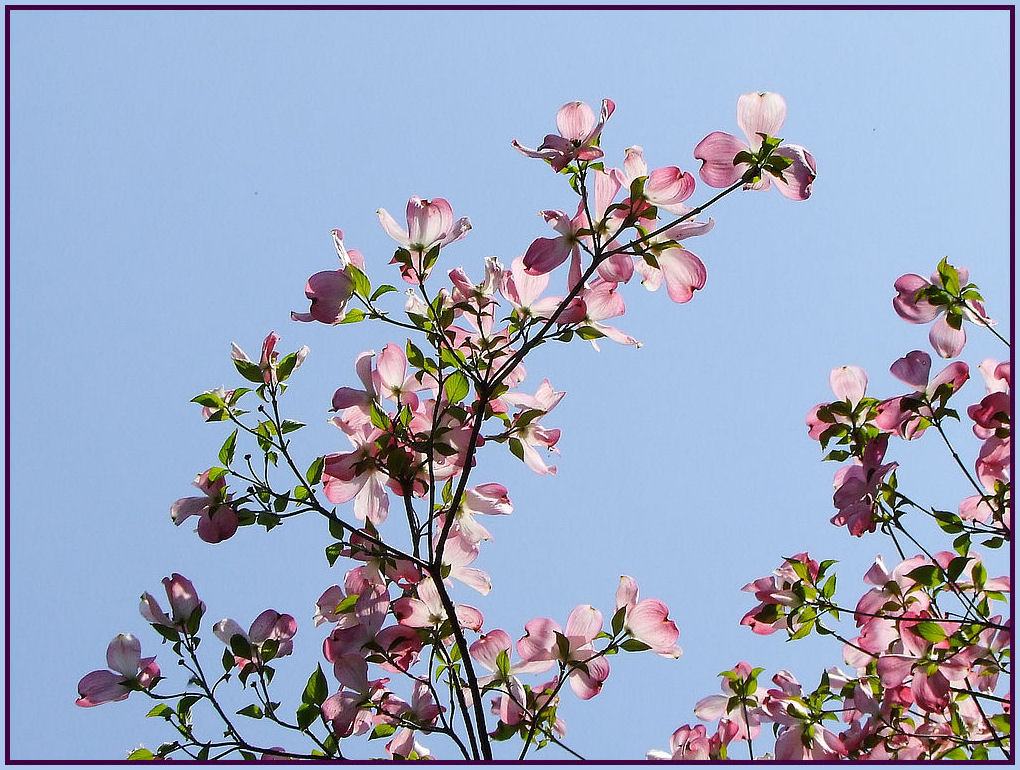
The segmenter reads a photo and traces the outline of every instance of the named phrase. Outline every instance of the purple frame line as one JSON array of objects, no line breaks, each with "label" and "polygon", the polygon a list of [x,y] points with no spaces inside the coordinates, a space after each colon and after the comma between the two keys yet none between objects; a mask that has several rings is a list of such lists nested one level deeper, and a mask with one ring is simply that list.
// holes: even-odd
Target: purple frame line
[{"label": "purple frame line", "polygon": [[[585,4],[491,5],[201,5],[4,5],[5,78],[4,83],[4,453],[4,607],[5,638],[10,639],[10,209],[10,17],[12,11],[101,11],[238,10],[526,10],[789,10],[841,10],[846,11],[885,10],[908,11],[927,10],[1008,11],[1010,22],[1010,340],[1016,339],[1016,188],[1016,5],[813,5],[774,4],[764,5],[607,5]],[[8,765],[42,766],[58,764],[80,766],[135,765],[128,760],[14,760],[10,755],[10,646],[4,645],[4,762]],[[579,760],[492,760],[488,765],[578,765]],[[635,765],[641,761],[615,760],[586,760],[584,764],[602,766]],[[931,765],[930,759],[904,761],[878,761],[876,765]],[[1010,574],[1016,574],[1016,544],[1010,543]],[[472,765],[481,763],[465,760],[443,760],[444,765]],[[728,760],[714,764],[729,765],[752,765],[752,760]],[[1016,594],[1010,593],[1010,621],[1016,616]],[[244,760],[218,760],[216,765],[250,765]],[[984,765],[1013,765],[1012,760],[989,760]],[[1010,390],[1010,409],[1016,413],[1016,391]],[[1016,732],[1016,715],[1010,711],[1010,733]],[[1016,674],[1010,672],[1010,690],[1016,691]],[[839,765],[844,763],[832,761],[816,761],[812,765]],[[666,765],[696,765],[696,762],[670,761]],[[1010,439],[1012,457],[1016,449],[1015,433]],[[349,761],[345,764],[366,765],[371,761]],[[1011,346],[1010,365],[1014,364]],[[192,764],[214,764],[210,761]]]}]

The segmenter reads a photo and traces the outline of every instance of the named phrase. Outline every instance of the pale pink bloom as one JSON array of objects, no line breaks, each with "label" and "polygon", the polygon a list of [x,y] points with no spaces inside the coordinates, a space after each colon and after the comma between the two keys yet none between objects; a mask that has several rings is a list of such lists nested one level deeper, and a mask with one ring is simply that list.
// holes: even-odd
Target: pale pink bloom
[{"label": "pale pink bloom", "polygon": [[769,690],[764,705],[764,710],[772,720],[782,726],[775,745],[775,758],[780,761],[835,760],[846,755],[846,749],[839,737],[822,726],[812,722],[812,715],[802,697],[802,687],[788,671],[781,671],[772,678],[781,689]]},{"label": "pale pink bloom", "polygon": [[[754,693],[744,696],[746,703],[740,703],[730,679],[724,676],[721,683],[722,695],[708,696],[698,701],[694,710],[697,717],[705,722],[722,718],[736,726],[737,730],[733,736],[734,740],[745,740],[749,733],[753,740],[760,731],[762,712],[760,707],[764,694],[759,690]],[[753,671],[749,663],[741,661],[736,665],[731,673],[735,674],[746,683],[752,676]]]},{"label": "pale pink bloom", "polygon": [[173,503],[170,510],[172,522],[178,526],[192,516],[200,516],[197,531],[203,542],[217,543],[227,539],[234,535],[239,525],[237,514],[229,504],[231,496],[225,492],[225,481],[223,477],[211,482],[208,470],[196,476],[193,483],[203,494],[202,496],[182,498]]},{"label": "pale pink bloom", "polygon": [[[716,131],[704,138],[695,148],[694,157],[702,161],[700,177],[712,187],[728,187],[741,179],[752,166],[747,162],[734,162],[739,153],[746,152],[756,154],[762,149],[762,134],[776,139],[786,116],[786,103],[779,94],[765,92],[745,94],[738,98],[737,121],[747,140],[746,144],[731,134]],[[764,174],[758,182],[746,185],[744,189],[767,189],[773,182],[781,194],[793,200],[803,200],[809,197],[816,174],[815,160],[809,152],[799,145],[781,144],[771,154],[788,160],[790,164],[780,171],[763,170]]]},{"label": "pale pink bloom", "polygon": [[355,613],[355,607],[352,603],[345,612],[338,611],[350,596],[353,603],[362,594],[372,590],[373,585],[379,584],[368,580],[375,574],[373,570],[361,567],[349,570],[346,574],[343,588],[337,585],[333,585],[325,590],[316,602],[316,611],[313,617],[313,622],[316,627],[325,622],[336,623],[341,628],[353,626],[359,622]]},{"label": "pale pink bloom", "polygon": [[90,707],[126,699],[132,690],[129,685],[136,683],[145,689],[150,689],[161,674],[154,657],[142,658],[140,643],[134,636],[127,634],[119,634],[109,643],[107,651],[107,662],[110,670],[99,670],[91,672],[81,679],[78,685],[79,698],[75,701],[77,706]]},{"label": "pale pink bloom", "polygon": [[274,657],[278,658],[292,653],[293,649],[292,639],[297,631],[297,622],[291,615],[283,614],[271,609],[266,609],[252,623],[248,631],[244,631],[236,621],[226,618],[213,625],[213,633],[230,649],[232,637],[240,636],[248,642],[254,657],[250,659],[235,655],[235,662],[239,668],[243,668],[248,662],[261,663],[261,647],[269,640],[277,641],[278,647]]},{"label": "pale pink bloom", "polygon": [[491,540],[493,536],[475,519],[475,515],[509,515],[514,509],[504,485],[496,483],[486,483],[465,491],[460,508],[456,514],[456,522],[459,532],[466,542],[474,544],[482,540]]},{"label": "pale pink bloom", "polygon": [[[610,669],[608,661],[594,650],[593,641],[602,630],[602,617],[600,612],[590,605],[579,605],[569,614],[565,631],[552,620],[545,618],[534,619],[525,625],[526,634],[517,643],[518,653],[524,662],[543,664],[546,670],[558,661],[568,664],[577,663],[584,666],[569,666],[568,680],[573,691],[582,699],[590,699],[600,691]],[[557,640],[557,633],[568,641],[567,650],[562,650]]]},{"label": "pale pink bloom", "polygon": [[886,476],[899,465],[895,462],[882,464],[888,444],[888,434],[882,434],[868,443],[861,458],[837,471],[834,478],[835,491],[833,501],[838,513],[830,520],[834,525],[841,526],[846,525],[850,534],[860,537],[866,532],[874,532],[877,525],[873,512],[879,488],[884,482]]},{"label": "pale pink bloom", "polygon": [[[912,351],[891,365],[890,371],[897,379],[916,389],[913,393],[888,399],[879,404],[874,424],[884,431],[892,432],[906,439],[918,438],[927,427],[921,421],[931,419],[934,415],[928,406],[914,406],[909,402],[922,400],[935,401],[936,392],[943,386],[948,385],[951,394],[957,392],[969,377],[969,369],[966,363],[959,361],[951,363],[929,381],[931,357],[923,351]],[[910,408],[904,408],[904,398]]]},{"label": "pale pink bloom", "polygon": [[354,514],[360,520],[379,525],[387,518],[389,501],[385,488],[389,478],[380,467],[376,455],[378,449],[375,442],[383,433],[369,423],[353,429],[346,434],[355,448],[354,452],[333,454],[324,456],[323,479],[325,496],[333,503],[345,503],[354,500]]},{"label": "pale pink bloom", "polygon": [[334,394],[332,400],[332,409],[341,413],[340,419],[342,423],[341,429],[348,433],[348,428],[356,428],[370,423],[371,404],[379,398],[375,389],[373,371],[373,361],[376,351],[363,351],[358,355],[355,366],[357,374],[362,383],[364,389],[360,390],[345,386],[338,389]]},{"label": "pale pink bloom", "polygon": [[813,580],[818,576],[819,564],[810,558],[806,551],[784,560],[780,567],[773,571],[773,575],[760,578],[744,586],[741,590],[753,593],[760,604],[746,613],[741,621],[741,625],[748,625],[755,634],[768,635],[780,629],[790,628],[788,615],[778,610],[779,607],[794,607],[802,605],[804,601],[794,593],[793,586],[802,580],[794,571],[792,563],[800,563],[807,567],[809,577]]},{"label": "pale pink bloom", "polygon": [[[858,366],[841,366],[833,369],[830,373],[830,386],[838,401],[848,401],[854,410],[865,394],[868,382],[867,374]],[[821,420],[818,416],[818,410],[827,404],[818,404],[807,414],[806,421],[809,428],[809,436],[817,441],[826,428],[833,424]],[[846,416],[834,414],[836,421],[845,424],[850,424],[850,419]]]},{"label": "pale pink bloom", "polygon": [[639,591],[636,581],[631,577],[625,575],[621,577],[616,596],[616,610],[625,609],[624,628],[632,637],[648,645],[652,651],[665,657],[678,658],[682,651],[676,644],[679,634],[676,624],[668,616],[668,608],[660,600],[648,598],[638,601]]},{"label": "pale pink bloom", "polygon": [[548,286],[549,274],[533,275],[526,270],[523,255],[513,259],[510,269],[504,270],[500,285],[500,292],[523,317],[548,318],[558,305],[559,300],[555,298],[539,299]]},{"label": "pale pink bloom", "polygon": [[[417,597],[401,597],[392,603],[393,614],[400,624],[415,628],[439,628],[448,618],[435,582],[430,577],[426,577],[418,585],[416,591]],[[455,605],[455,614],[461,627],[477,631],[482,627],[483,616],[477,609],[466,605]]]},{"label": "pale pink bloom", "polygon": [[440,198],[429,200],[413,196],[408,202],[406,212],[407,230],[403,229],[384,208],[377,211],[381,225],[388,235],[411,254],[411,264],[401,268],[404,279],[411,283],[417,283],[419,277],[424,271],[423,258],[435,247],[443,247],[464,237],[471,228],[470,220],[465,217],[455,221],[452,208],[447,200]]},{"label": "pale pink bloom", "polygon": [[[910,323],[919,324],[935,321],[929,332],[929,341],[938,354],[944,358],[952,358],[960,354],[966,342],[966,332],[962,325],[959,329],[951,328],[946,319],[947,305],[933,305],[925,299],[916,299],[919,291],[932,285],[945,288],[941,275],[936,270],[929,281],[916,274],[904,274],[893,283],[898,295],[892,299],[894,308],[899,316]],[[969,300],[960,308],[963,318],[971,322],[986,325],[994,325],[993,321],[987,317],[982,302],[975,300]],[[961,287],[969,282],[969,271],[964,267],[956,268]]]},{"label": "pale pink bloom", "polygon": [[[443,552],[443,563],[444,569],[449,569],[448,578],[465,584],[484,595],[488,594],[491,589],[491,581],[489,575],[480,569],[468,566],[476,560],[480,550],[478,544],[468,542],[459,531],[454,530],[447,539]],[[436,538],[441,534],[436,531]]]},{"label": "pale pink bloom", "polygon": [[547,210],[539,213],[560,235],[555,238],[538,238],[529,247],[523,258],[523,263],[527,274],[537,276],[549,273],[565,261],[568,257],[572,257],[571,272],[580,275],[580,248],[581,236],[577,233],[588,226],[582,217],[571,218],[561,211]]},{"label": "pale pink bloom", "polygon": [[[625,314],[625,304],[622,296],[617,292],[617,283],[606,281],[600,277],[592,282],[590,286],[582,292],[580,298],[584,305],[584,318],[581,325],[597,330],[609,339],[621,344],[642,347],[640,342],[616,328],[602,323],[602,321]],[[596,351],[600,350],[596,338],[590,341]]]},{"label": "pale pink bloom", "polygon": [[557,112],[556,119],[558,135],[547,135],[541,145],[535,150],[524,147],[513,139],[512,146],[529,157],[545,159],[558,173],[574,160],[590,161],[603,157],[603,152],[596,145],[606,121],[615,109],[615,103],[605,98],[602,102],[601,116],[597,123],[593,112],[587,104],[578,101],[566,103]]},{"label": "pale pink bloom", "polygon": [[162,580],[170,605],[171,617],[164,612],[155,598],[147,592],[142,594],[140,605],[140,613],[148,622],[171,628],[183,628],[196,609],[200,609],[200,615],[205,613],[205,603],[199,600],[197,593],[191,581],[177,573],[173,573],[171,577],[166,577]]},{"label": "pale pink bloom", "polygon": [[312,303],[308,313],[291,313],[292,320],[306,322],[317,321],[327,324],[337,324],[344,318],[347,304],[354,292],[354,283],[347,266],[353,264],[364,271],[364,259],[358,250],[348,250],[343,246],[343,232],[336,228],[332,232],[334,243],[341,266],[339,270],[318,272],[308,279],[305,290],[306,296]]},{"label": "pale pink bloom", "polygon": [[993,437],[985,441],[980,450],[975,466],[976,473],[981,484],[989,491],[994,491],[996,480],[1007,484],[1010,478],[1011,456],[1011,444],[1009,438],[1001,439]]},{"label": "pale pink bloom", "polygon": [[674,214],[684,214],[683,208],[680,204],[694,193],[695,181],[691,174],[681,171],[678,167],[672,166],[655,169],[649,173],[648,168],[643,156],[643,148],[636,145],[625,150],[624,172],[626,185],[629,189],[632,183],[639,177],[646,177],[644,188],[644,198],[653,205]]}]

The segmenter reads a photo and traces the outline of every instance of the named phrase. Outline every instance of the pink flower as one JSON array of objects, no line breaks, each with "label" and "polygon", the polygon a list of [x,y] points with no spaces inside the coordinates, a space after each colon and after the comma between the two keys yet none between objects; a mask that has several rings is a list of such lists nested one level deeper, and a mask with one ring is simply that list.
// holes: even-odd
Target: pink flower
[{"label": "pink flower", "polygon": [[635,580],[627,575],[621,576],[620,583],[616,596],[616,610],[624,609],[624,629],[634,638],[648,645],[653,652],[665,657],[678,658],[682,651],[676,644],[679,634],[676,624],[668,616],[668,609],[664,603],[656,599],[645,599],[638,601],[639,591]]},{"label": "pink flower", "polygon": [[[893,306],[899,316],[910,323],[921,324],[936,320],[929,333],[929,340],[933,348],[942,358],[953,358],[961,352],[966,342],[966,333],[962,325],[962,319],[988,326],[995,323],[986,316],[983,304],[968,283],[969,273],[965,267],[955,268],[943,259],[929,281],[916,274],[901,275],[894,284],[897,294],[893,299]],[[931,295],[938,295],[941,303],[933,304],[927,298]]]},{"label": "pink flower", "polygon": [[[786,116],[786,103],[779,94],[764,92],[744,94],[738,99],[737,121],[747,140],[747,144],[730,134],[716,131],[708,135],[695,148],[694,157],[702,161],[700,176],[710,186],[719,188],[728,187],[742,179],[746,182],[745,189],[767,189],[773,182],[781,194],[793,200],[804,200],[810,196],[812,184],[816,176],[815,159],[800,145],[782,144],[776,138]],[[767,176],[760,176],[761,171],[766,172]]]},{"label": "pink flower", "polygon": [[559,135],[547,135],[537,150],[524,147],[513,139],[512,146],[527,156],[547,160],[555,171],[561,171],[574,160],[589,161],[603,157],[603,153],[597,144],[605,123],[615,110],[615,103],[605,98],[602,102],[601,115],[597,123],[593,112],[587,104],[578,101],[566,103],[557,111],[556,120]]},{"label": "pink flower", "polygon": [[556,660],[569,666],[568,678],[572,689],[579,698],[589,699],[597,695],[610,671],[608,661],[594,650],[593,641],[602,630],[602,617],[600,612],[590,605],[580,605],[569,614],[565,630],[552,620],[545,618],[534,619],[525,625],[526,634],[518,641],[517,650],[522,660],[527,663],[544,664],[544,668],[535,670],[547,670]]},{"label": "pink flower", "polygon": [[736,726],[736,731],[733,738],[739,740],[756,737],[760,731],[761,718],[763,713],[760,707],[764,693],[756,690],[756,679],[762,669],[752,669],[749,663],[741,661],[733,669],[722,673],[723,679],[721,685],[723,694],[708,696],[697,702],[694,710],[697,717],[705,722],[721,718]]},{"label": "pink flower", "polygon": [[455,221],[452,208],[446,199],[438,198],[427,200],[413,196],[408,202],[406,212],[407,230],[403,229],[385,209],[380,208],[377,212],[382,226],[386,233],[411,255],[410,264],[401,264],[401,271],[405,281],[416,285],[419,276],[424,280],[431,268],[431,264],[425,264],[425,257],[435,248],[440,248],[464,237],[471,228],[471,221],[466,216]]},{"label": "pink flower", "polygon": [[137,686],[147,690],[154,686],[160,675],[160,671],[154,657],[141,658],[139,641],[133,636],[128,634],[119,634],[110,643],[107,650],[107,660],[110,670],[99,670],[91,672],[81,679],[78,685],[79,697],[76,701],[77,706],[90,707],[109,702],[124,700]]},{"label": "pink flower", "polygon": [[949,396],[958,391],[969,377],[969,369],[966,363],[958,361],[950,364],[929,381],[931,357],[923,351],[912,351],[891,365],[890,371],[897,379],[916,389],[913,393],[887,400],[878,405],[878,413],[873,423],[884,431],[888,431],[907,439],[919,437],[934,418],[932,405],[944,405]]},{"label": "pink flower", "polygon": [[692,195],[696,184],[692,175],[674,166],[659,168],[649,172],[643,156],[643,148],[636,145],[625,150],[624,173],[628,189],[637,178],[645,177],[643,196],[650,204],[675,214],[685,213],[682,202]]},{"label": "pink flower", "polygon": [[293,647],[292,639],[297,631],[297,623],[292,616],[268,608],[253,621],[247,633],[233,620],[228,618],[220,621],[213,626],[213,633],[232,650],[233,637],[240,636],[250,649],[251,658],[235,653],[235,661],[240,669],[250,662],[262,664],[262,649],[267,641],[273,640],[278,646],[274,656],[276,658],[291,654]]},{"label": "pink flower", "polygon": [[199,618],[205,611],[205,603],[199,600],[197,593],[191,581],[177,573],[173,573],[171,577],[167,577],[162,580],[170,605],[172,617],[167,615],[153,596],[147,592],[141,596],[140,613],[148,622],[170,628],[185,629],[192,615],[198,610]]},{"label": "pink flower", "polygon": [[877,525],[873,512],[876,505],[880,486],[884,483],[885,476],[899,465],[895,462],[882,465],[888,442],[888,434],[882,434],[868,443],[862,458],[851,465],[845,466],[836,473],[834,480],[835,492],[833,497],[834,505],[839,511],[830,521],[837,526],[846,525],[850,534],[860,537],[866,532],[874,532]]},{"label": "pink flower", "polygon": [[214,481],[209,481],[209,470],[197,475],[193,483],[202,492],[204,496],[182,498],[173,503],[170,512],[173,523],[178,526],[192,516],[200,516],[197,532],[204,542],[217,543],[232,537],[239,525],[237,514],[229,504],[231,496],[226,493],[225,482],[222,476]]},{"label": "pink flower", "polygon": [[[437,629],[447,621],[446,611],[435,583],[432,578],[426,577],[416,588],[417,597],[401,597],[392,603],[393,614],[400,624],[414,628],[430,628]],[[455,605],[455,613],[461,626],[476,631],[480,629],[483,623],[483,616],[478,610],[467,605]]]},{"label": "pink flower", "polygon": [[292,320],[306,322],[316,321],[332,325],[340,323],[344,318],[347,304],[354,293],[354,284],[348,266],[352,263],[364,270],[363,256],[356,250],[348,250],[343,246],[343,232],[335,228],[332,232],[337,253],[341,263],[340,270],[318,272],[310,277],[306,284],[305,295],[312,302],[308,313],[291,313]]}]

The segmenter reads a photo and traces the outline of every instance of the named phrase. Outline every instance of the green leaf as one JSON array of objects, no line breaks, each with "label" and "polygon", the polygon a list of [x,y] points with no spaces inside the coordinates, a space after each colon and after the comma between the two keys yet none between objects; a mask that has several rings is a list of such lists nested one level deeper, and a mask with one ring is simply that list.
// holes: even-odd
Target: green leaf
[{"label": "green leaf", "polygon": [[396,287],[389,285],[382,285],[375,290],[370,299],[374,302],[376,300],[388,293],[399,291]]},{"label": "green leaf", "polygon": [[313,486],[317,484],[321,481],[324,464],[324,457],[317,457],[311,464],[306,472],[305,477],[309,485]]},{"label": "green leaf", "polygon": [[611,626],[614,636],[619,635],[622,631],[624,627],[627,608],[623,606],[616,611],[611,622]]},{"label": "green leaf", "polygon": [[263,718],[263,713],[261,708],[256,704],[251,704],[235,712],[238,713],[237,714],[255,719],[259,719]]},{"label": "green leaf", "polygon": [[363,297],[368,297],[371,293],[371,283],[367,276],[358,267],[353,264],[348,264],[347,270],[352,280],[354,292]]},{"label": "green leaf", "polygon": [[328,683],[319,664],[316,669],[310,676],[302,695],[302,703],[309,704],[321,705],[328,695]]},{"label": "green leaf", "polygon": [[947,635],[943,628],[935,622],[929,621],[922,621],[913,626],[913,631],[929,642],[938,643],[946,639]]},{"label": "green leaf", "polygon": [[325,552],[328,563],[331,568],[340,556],[345,544],[341,542],[337,542],[326,547]]},{"label": "green leaf", "polygon": [[373,730],[368,740],[388,737],[394,734],[396,730],[395,726],[388,724],[378,724]]},{"label": "green leaf", "polygon": [[264,384],[264,377],[259,365],[249,361],[241,361],[236,359],[232,359],[235,367],[241,375],[247,380],[255,383]]},{"label": "green leaf", "polygon": [[296,721],[299,728],[304,729],[310,726],[318,717],[321,712],[320,707],[308,702],[304,702],[298,708],[296,714]]},{"label": "green leaf", "polygon": [[251,645],[247,638],[240,634],[234,634],[230,640],[230,651],[237,657],[251,660],[253,656]]},{"label": "green leaf", "polygon": [[218,455],[219,461],[225,466],[229,466],[233,460],[238,430],[236,428],[227,438],[222,445]]},{"label": "green leaf", "polygon": [[339,321],[339,324],[357,323],[365,319],[365,313],[361,309],[353,308],[348,311],[345,315],[344,318]]},{"label": "green leaf", "polygon": [[923,565],[914,569],[907,573],[906,577],[922,585],[929,587],[935,587],[940,582],[938,577],[939,569],[936,565]]},{"label": "green leaf", "polygon": [[391,428],[390,417],[381,409],[377,403],[373,402],[370,408],[370,418],[372,425],[373,425],[381,430],[387,431]]},{"label": "green leaf", "polygon": [[445,379],[444,390],[446,396],[450,403],[455,403],[460,402],[463,398],[467,396],[470,390],[470,386],[467,379],[463,373],[459,371],[455,371]]}]

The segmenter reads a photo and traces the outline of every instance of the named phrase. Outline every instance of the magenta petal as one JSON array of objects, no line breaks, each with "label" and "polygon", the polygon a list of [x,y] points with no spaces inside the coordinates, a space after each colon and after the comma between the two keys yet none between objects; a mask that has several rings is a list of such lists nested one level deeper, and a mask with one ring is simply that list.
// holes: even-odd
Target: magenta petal
[{"label": "magenta petal", "polygon": [[966,342],[966,334],[963,328],[955,329],[949,326],[945,316],[941,316],[933,324],[929,332],[929,340],[934,350],[943,358],[953,358],[961,352]]},{"label": "magenta petal", "polygon": [[918,391],[924,391],[928,384],[931,362],[930,356],[922,351],[912,351],[893,363],[890,368],[891,373],[898,379]]},{"label": "magenta petal", "polygon": [[82,707],[93,707],[104,703],[122,700],[128,697],[130,691],[121,684],[125,677],[111,671],[103,670],[98,670],[90,673],[81,679],[78,685],[79,698],[75,704]]},{"label": "magenta petal", "polygon": [[893,306],[898,315],[905,320],[912,323],[926,323],[932,321],[941,311],[936,307],[923,300],[918,302],[915,298],[919,290],[931,284],[921,276],[914,274],[904,274],[893,284],[898,294],[893,299]]},{"label": "magenta petal", "polygon": [[523,262],[526,272],[531,275],[540,275],[550,272],[564,262],[570,254],[571,248],[563,238],[537,238],[529,247],[524,257]]},{"label": "magenta petal", "polygon": [[744,143],[730,134],[716,131],[705,137],[695,148],[693,156],[703,162],[699,173],[702,179],[710,186],[720,188],[729,186],[740,180],[747,166],[746,164],[734,165],[733,161],[737,154],[749,149]]}]

